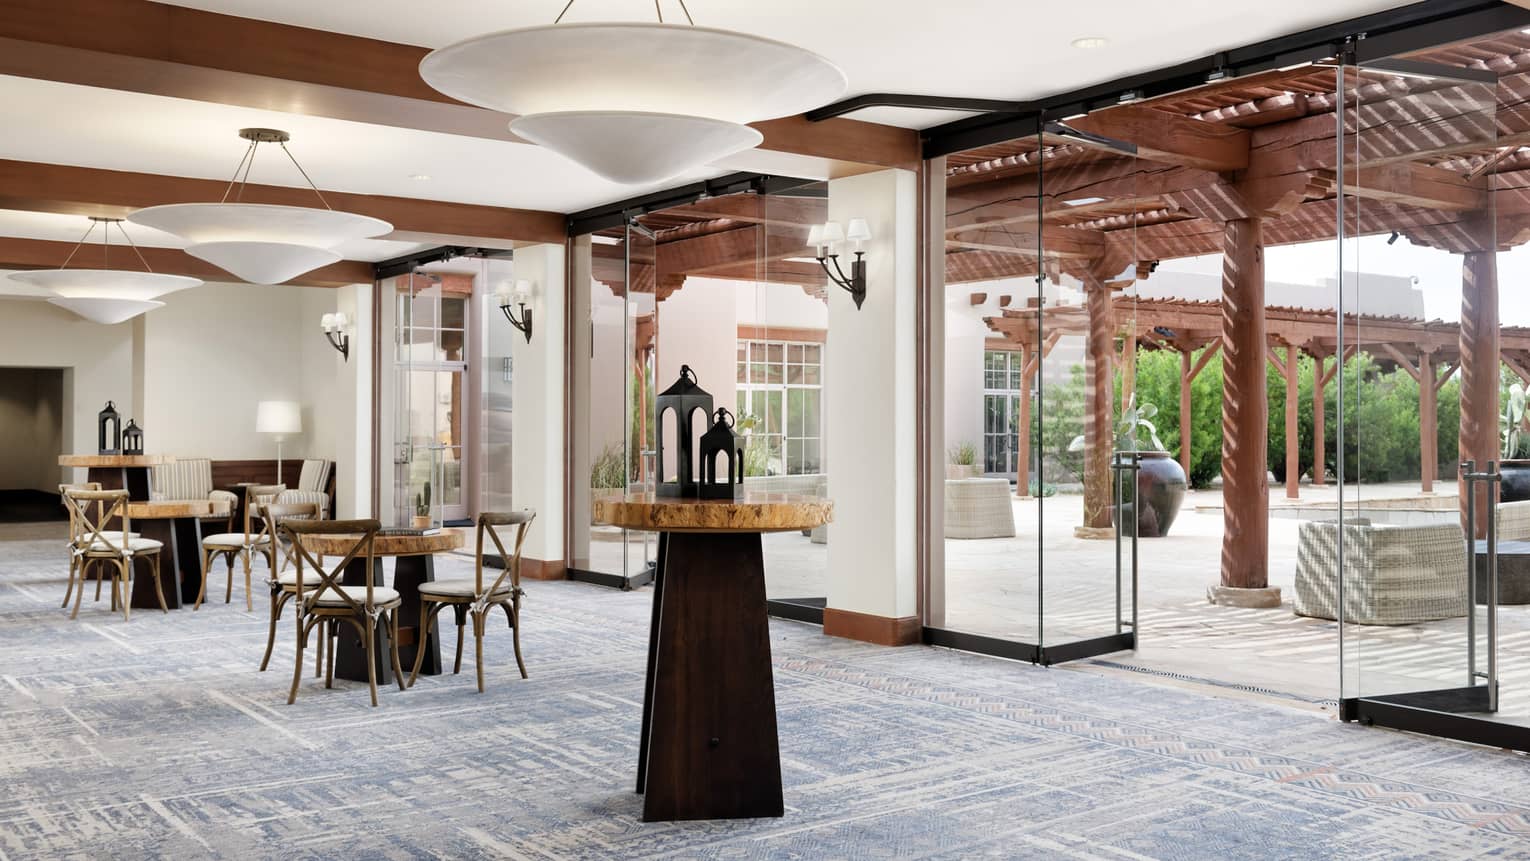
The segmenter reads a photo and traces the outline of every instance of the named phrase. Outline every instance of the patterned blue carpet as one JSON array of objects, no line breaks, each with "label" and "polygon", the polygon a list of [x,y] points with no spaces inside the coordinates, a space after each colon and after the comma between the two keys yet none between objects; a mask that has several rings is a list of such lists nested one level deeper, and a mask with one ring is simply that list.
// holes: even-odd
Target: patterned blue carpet
[{"label": "patterned blue carpet", "polygon": [[308,679],[294,706],[284,704],[292,652],[285,626],[271,673],[255,672],[265,637],[264,598],[247,614],[241,601],[173,613],[137,612],[130,623],[88,602],[74,623],[58,607],[64,589],[59,540],[14,540],[38,527],[6,527],[0,552],[0,858],[797,858],[1344,859],[1530,857],[1530,763],[1518,755],[1336,723],[1314,712],[1069,669],[1047,669],[928,648],[891,650],[824,638],[812,627],[776,621],[773,631],[787,814],[780,820],[670,824],[640,823],[640,798],[631,792],[650,596],[570,583],[531,583],[525,612],[528,682],[515,675],[507,629],[496,627],[487,646],[488,694],[477,695],[467,660],[463,675],[428,678],[406,693],[384,688],[381,708],[369,708],[365,685]]}]

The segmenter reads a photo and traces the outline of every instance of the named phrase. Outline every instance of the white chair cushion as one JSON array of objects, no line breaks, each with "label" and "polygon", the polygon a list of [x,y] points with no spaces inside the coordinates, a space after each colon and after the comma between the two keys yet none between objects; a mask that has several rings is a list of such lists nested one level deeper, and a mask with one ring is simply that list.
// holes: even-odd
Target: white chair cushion
[{"label": "white chair cushion", "polygon": [[[474,579],[462,579],[458,578],[434,581],[420,584],[418,590],[423,596],[436,595],[447,597],[472,597],[476,595]],[[507,579],[500,587],[496,595],[510,595],[512,588]],[[485,589],[493,585],[493,578],[485,571]],[[493,576],[498,577],[498,571]]]},{"label": "white chair cushion", "polygon": [[[223,533],[203,537],[203,547],[215,546],[244,547],[246,537],[244,533]],[[251,535],[251,539],[253,544],[263,545],[269,542],[269,535]]]},{"label": "white chair cushion", "polygon": [[[163,545],[157,540],[136,537],[128,539],[126,549],[135,552],[143,552],[160,549]],[[111,552],[122,547],[120,536],[110,536],[108,541],[97,540],[92,543],[88,552],[94,553],[99,552]]]},{"label": "white chair cushion", "polygon": [[[374,586],[372,592],[374,605],[381,605],[400,600],[400,595],[396,590],[386,587]],[[332,588],[325,591],[317,602],[317,606],[328,607],[343,607],[348,606],[343,598],[336,594]],[[341,586],[340,589],[355,602],[362,605],[366,603],[367,591],[366,586]],[[307,579],[305,573],[305,581],[304,592],[308,593]]]}]

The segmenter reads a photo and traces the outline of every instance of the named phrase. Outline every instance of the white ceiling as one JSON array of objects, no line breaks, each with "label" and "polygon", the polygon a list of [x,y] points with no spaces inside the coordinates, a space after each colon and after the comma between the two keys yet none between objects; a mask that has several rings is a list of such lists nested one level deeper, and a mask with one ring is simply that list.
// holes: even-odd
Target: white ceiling
[{"label": "white ceiling", "polygon": [[[883,92],[1003,99],[1028,99],[1062,92],[1405,4],[1396,0],[1159,0],[1079,0],[1045,4],[1035,0],[947,0],[941,3],[906,0],[686,0],[697,25],[733,29],[781,40],[818,52],[841,66],[850,79],[849,95]],[[176,5],[429,47],[496,30],[552,23],[568,0],[324,0],[168,0]],[[652,0],[575,0],[564,21],[655,20]],[[877,108],[855,114],[858,119],[921,128],[961,115]],[[1083,36],[1109,39],[1105,48],[1082,50],[1070,44]],[[678,0],[661,0],[666,21],[684,21]]]}]

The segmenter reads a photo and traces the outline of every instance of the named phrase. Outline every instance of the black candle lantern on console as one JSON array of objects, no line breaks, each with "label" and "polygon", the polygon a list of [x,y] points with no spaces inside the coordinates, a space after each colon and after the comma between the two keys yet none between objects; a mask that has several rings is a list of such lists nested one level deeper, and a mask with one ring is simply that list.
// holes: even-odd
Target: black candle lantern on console
[{"label": "black candle lantern on console", "polygon": [[122,452],[126,455],[140,455],[144,454],[143,441],[143,432],[133,419],[129,419],[128,423],[122,434]]},{"label": "black candle lantern on console", "polygon": [[[694,449],[694,415],[698,410],[701,414],[699,421],[704,422],[712,415],[713,401],[711,395],[699,387],[696,375],[688,365],[682,365],[679,380],[655,398],[660,433],[657,460],[658,479],[656,493],[660,497],[696,497],[699,492],[697,453]],[[668,480],[665,461],[663,432],[667,416],[675,429],[675,445],[678,458],[674,480]]]},{"label": "black candle lantern on console", "polygon": [[122,441],[122,431],[120,414],[115,410],[113,402],[109,400],[104,408],[98,415],[98,429],[99,455],[117,455],[121,453]]},{"label": "black candle lantern on console", "polygon": [[[717,408],[715,424],[700,438],[700,453],[702,464],[702,476],[700,484],[700,496],[705,499],[737,499],[742,496],[744,460],[743,456],[744,438],[734,431],[735,419],[726,408]],[[718,470],[719,464],[723,465],[724,469]]]}]

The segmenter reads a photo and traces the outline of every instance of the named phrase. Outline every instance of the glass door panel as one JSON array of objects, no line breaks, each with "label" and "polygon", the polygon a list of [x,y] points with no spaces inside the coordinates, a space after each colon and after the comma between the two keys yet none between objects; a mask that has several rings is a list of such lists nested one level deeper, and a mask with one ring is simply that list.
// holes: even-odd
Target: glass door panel
[{"label": "glass door panel", "polygon": [[[1496,78],[1473,70],[1388,60],[1342,68],[1340,90],[1347,97],[1340,159],[1343,169],[1340,305],[1347,316],[1340,345],[1342,519],[1338,523],[1304,524],[1298,590],[1338,571],[1328,612],[1341,617],[1342,686],[1346,715],[1395,725],[1399,715],[1435,726],[1461,726],[1455,715],[1523,722],[1530,717],[1530,692],[1506,684],[1499,634],[1505,627],[1530,628],[1519,607],[1499,607],[1485,570],[1472,578],[1469,554],[1507,547],[1496,477],[1501,459],[1500,406],[1507,388],[1501,351],[1493,188],[1504,157],[1496,138]],[[1448,201],[1397,199],[1396,176],[1410,170],[1459,187],[1469,196]]]},{"label": "glass door panel", "polygon": [[394,442],[394,519],[398,525],[435,524],[467,518],[469,508],[464,490],[464,456],[470,449],[467,436],[465,387],[468,379],[467,332],[475,275],[469,272],[443,271],[419,271],[394,280],[393,302],[394,334],[393,362]]}]

